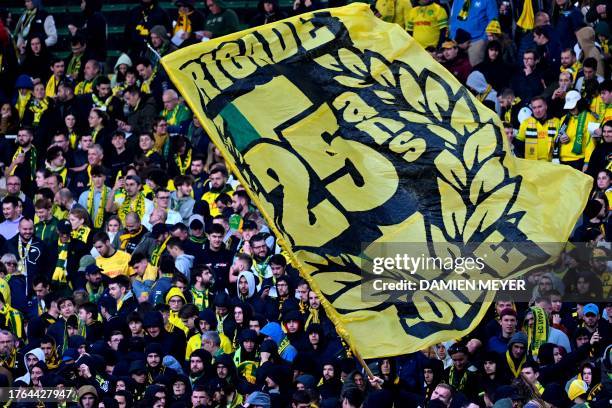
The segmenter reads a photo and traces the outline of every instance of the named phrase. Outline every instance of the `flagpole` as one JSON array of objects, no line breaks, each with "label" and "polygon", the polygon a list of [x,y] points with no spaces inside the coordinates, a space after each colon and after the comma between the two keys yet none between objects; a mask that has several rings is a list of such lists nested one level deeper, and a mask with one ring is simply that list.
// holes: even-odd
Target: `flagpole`
[{"label": "flagpole", "polygon": [[[351,351],[353,354],[355,356],[370,379],[372,379],[375,377],[374,375],[359,353],[355,348],[351,346]],[[349,344],[351,343],[346,342]]]}]

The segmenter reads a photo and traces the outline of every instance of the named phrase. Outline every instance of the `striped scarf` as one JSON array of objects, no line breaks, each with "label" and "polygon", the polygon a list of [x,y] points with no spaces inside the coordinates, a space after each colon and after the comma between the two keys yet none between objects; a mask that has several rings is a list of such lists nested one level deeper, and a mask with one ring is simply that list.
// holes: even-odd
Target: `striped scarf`
[{"label": "striped scarf", "polygon": [[168,236],[161,245],[156,246],[151,256],[151,265],[158,267],[161,256],[165,250],[166,248],[167,243],[170,238],[170,236]]},{"label": "striped scarf", "polygon": [[3,318],[2,324],[5,327],[19,339],[23,338],[23,320],[21,315],[18,311],[7,305],[3,305],[5,306],[0,309],[0,318]]},{"label": "striped scarf", "polygon": [[15,347],[14,346],[12,350],[8,355],[4,355],[0,356],[0,367],[6,368],[10,370],[10,369],[14,369],[16,364],[17,351]]},{"label": "striped scarf", "polygon": [[91,231],[91,229],[85,225],[81,225],[80,227],[75,230],[72,231],[71,236],[71,237],[75,239],[80,240],[84,243],[87,243],[89,235]]},{"label": "striped scarf", "polygon": [[457,19],[461,21],[466,21],[468,18],[469,14],[469,10],[471,6],[471,1],[469,0],[464,0],[464,2],[460,11],[458,14]]},{"label": "striped scarf", "polygon": [[67,284],[67,267],[68,249],[69,243],[67,242],[64,243],[60,240],[58,240],[58,257],[53,275],[51,280],[60,284]]},{"label": "striped scarf", "polygon": [[90,215],[93,219],[93,227],[97,229],[101,228],[103,224],[104,220],[105,210],[105,204],[107,199],[108,191],[108,187],[104,186],[102,187],[100,203],[96,211],[94,207],[94,202],[95,190],[93,184],[88,194],[87,206],[87,210]]},{"label": "striped scarf", "polygon": [[[35,179],[36,170],[37,166],[37,152],[35,146],[31,145],[28,151],[24,151],[23,147],[19,146],[13,156],[12,161],[16,159],[19,154],[27,155],[28,152],[30,152],[30,166],[31,180]],[[11,175],[14,175],[17,166],[11,171]]]}]

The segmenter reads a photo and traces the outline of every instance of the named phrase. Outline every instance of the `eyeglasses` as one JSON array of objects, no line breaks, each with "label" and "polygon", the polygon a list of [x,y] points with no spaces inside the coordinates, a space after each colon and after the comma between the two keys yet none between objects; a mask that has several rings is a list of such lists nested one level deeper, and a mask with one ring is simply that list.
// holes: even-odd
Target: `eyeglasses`
[{"label": "eyeglasses", "polygon": [[17,266],[19,264],[16,262],[5,262],[5,265],[13,266]]}]

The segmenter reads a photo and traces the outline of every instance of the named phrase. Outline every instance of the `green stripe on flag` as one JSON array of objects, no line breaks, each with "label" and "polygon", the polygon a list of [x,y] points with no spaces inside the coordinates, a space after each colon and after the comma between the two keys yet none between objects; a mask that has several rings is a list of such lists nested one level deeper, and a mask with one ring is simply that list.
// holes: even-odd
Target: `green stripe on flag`
[{"label": "green stripe on flag", "polygon": [[246,118],[244,116],[231,102],[219,113],[227,124],[230,135],[235,145],[240,152],[244,152],[248,146],[250,144],[261,137]]}]

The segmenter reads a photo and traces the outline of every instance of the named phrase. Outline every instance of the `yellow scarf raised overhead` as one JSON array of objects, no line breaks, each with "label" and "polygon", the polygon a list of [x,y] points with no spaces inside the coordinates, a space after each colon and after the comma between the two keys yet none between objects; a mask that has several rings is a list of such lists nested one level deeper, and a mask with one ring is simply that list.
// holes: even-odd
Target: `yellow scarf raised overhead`
[{"label": "yellow scarf raised overhead", "polygon": [[37,126],[40,122],[42,116],[46,111],[48,109],[49,103],[48,99],[46,97],[39,101],[35,99],[30,99],[30,103],[28,108],[33,114],[33,123],[32,121],[33,126]]},{"label": "yellow scarf raised overhead", "polygon": [[535,19],[533,7],[532,0],[524,0],[523,7],[521,14],[517,22],[517,26],[521,27],[525,31],[529,31],[534,29],[535,23]]},{"label": "yellow scarf raised overhead", "polygon": [[190,17],[193,13],[193,10],[188,11],[190,12],[184,13],[179,11],[177,24],[174,28],[174,34],[182,30],[186,33],[191,33],[192,30]]},{"label": "yellow scarf raised overhead", "polygon": [[24,116],[25,112],[30,100],[32,91],[28,89],[25,94],[26,95],[22,95],[21,92],[18,95],[17,101],[15,106],[17,110],[19,115],[19,119],[22,120]]}]

